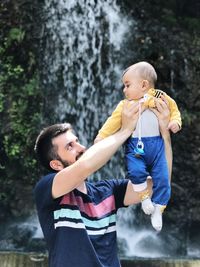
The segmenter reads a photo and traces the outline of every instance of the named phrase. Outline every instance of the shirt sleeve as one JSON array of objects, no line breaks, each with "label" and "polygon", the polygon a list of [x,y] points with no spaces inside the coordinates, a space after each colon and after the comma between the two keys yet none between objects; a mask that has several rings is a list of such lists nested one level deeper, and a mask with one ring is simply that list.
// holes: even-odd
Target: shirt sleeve
[{"label": "shirt sleeve", "polygon": [[169,103],[170,115],[170,121],[172,121],[172,120],[177,122],[180,128],[182,127],[181,113],[180,112],[176,103],[174,99],[173,99],[169,96],[166,94],[166,97]]},{"label": "shirt sleeve", "polygon": [[129,180],[127,179],[114,179],[109,181],[111,182],[109,183],[112,183],[113,189],[114,199],[115,197],[116,210],[117,210],[122,207],[127,207],[124,204],[124,200],[127,188],[127,187]]},{"label": "shirt sleeve", "polygon": [[55,200],[52,196],[52,186],[53,180],[56,174],[57,173],[52,173],[50,174],[45,176],[40,179],[36,185],[34,189],[34,194],[36,205],[38,210],[40,210],[48,206],[54,205],[55,204]]},{"label": "shirt sleeve", "polygon": [[123,100],[121,101],[120,101],[116,108],[113,112],[112,114],[106,121],[102,127],[99,131],[97,136],[101,138],[105,138],[113,134],[118,131],[121,127],[121,115],[124,102],[124,100]]}]

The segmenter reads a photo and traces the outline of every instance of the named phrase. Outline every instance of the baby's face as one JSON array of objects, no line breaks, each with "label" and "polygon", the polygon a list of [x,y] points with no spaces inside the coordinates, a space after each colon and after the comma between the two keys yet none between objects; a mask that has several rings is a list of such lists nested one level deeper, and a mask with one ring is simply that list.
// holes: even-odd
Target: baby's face
[{"label": "baby's face", "polygon": [[139,99],[143,97],[145,93],[143,87],[143,81],[139,75],[134,73],[132,70],[128,70],[124,75],[122,79],[124,86],[124,87],[123,91],[126,98],[126,99],[131,100],[135,100]]}]

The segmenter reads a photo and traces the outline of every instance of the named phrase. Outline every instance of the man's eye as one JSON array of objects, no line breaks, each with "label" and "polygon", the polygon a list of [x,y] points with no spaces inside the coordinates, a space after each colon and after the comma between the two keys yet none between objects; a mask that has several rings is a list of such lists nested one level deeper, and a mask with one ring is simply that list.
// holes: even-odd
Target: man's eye
[{"label": "man's eye", "polygon": [[67,146],[67,150],[70,151],[72,148],[72,144],[70,144]]}]

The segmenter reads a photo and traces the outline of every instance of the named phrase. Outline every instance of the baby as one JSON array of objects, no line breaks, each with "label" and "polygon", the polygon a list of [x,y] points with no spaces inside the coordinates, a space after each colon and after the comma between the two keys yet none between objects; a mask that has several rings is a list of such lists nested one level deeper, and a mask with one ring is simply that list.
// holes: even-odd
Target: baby
[{"label": "baby", "polygon": [[[170,111],[170,119],[168,128],[171,132],[176,133],[182,128],[181,116],[176,103],[172,98],[162,91],[154,88],[157,78],[156,72],[152,65],[146,62],[138,62],[125,70],[122,78],[124,86],[123,91],[127,100],[131,100],[138,101],[139,107],[139,119],[135,130],[130,138],[126,142],[125,151],[125,155],[127,170],[127,178],[131,180],[134,189],[138,194],[141,200],[141,205],[144,213],[151,216],[151,223],[155,230],[160,231],[162,228],[162,214],[170,198],[171,191],[170,182],[170,176],[165,153],[164,142],[160,134],[158,120],[151,108],[155,108],[155,98],[161,99],[158,101],[163,101],[161,98],[162,94],[166,99],[168,103]],[[121,114],[123,106],[125,100],[122,100],[99,131],[95,141],[95,143],[114,133],[121,127]],[[153,181],[153,193],[151,198],[147,188],[147,177],[151,176]]]}]

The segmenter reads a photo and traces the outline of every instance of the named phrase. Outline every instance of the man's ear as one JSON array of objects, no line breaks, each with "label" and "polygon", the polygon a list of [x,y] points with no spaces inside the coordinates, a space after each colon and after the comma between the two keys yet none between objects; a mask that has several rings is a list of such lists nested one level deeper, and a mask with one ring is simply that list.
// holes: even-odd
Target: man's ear
[{"label": "man's ear", "polygon": [[50,163],[49,162],[51,168],[57,171],[61,171],[63,168],[63,163],[62,165],[61,161],[57,160],[51,160]]}]

